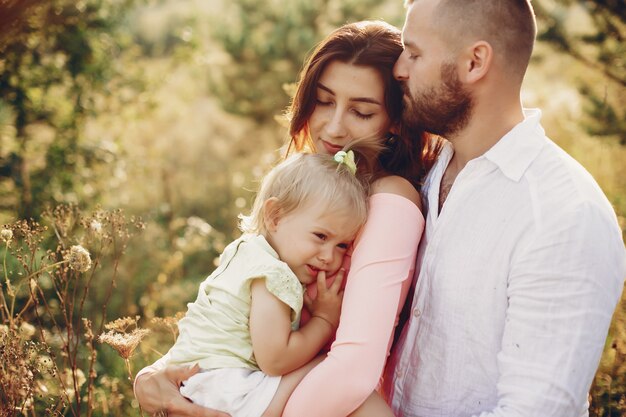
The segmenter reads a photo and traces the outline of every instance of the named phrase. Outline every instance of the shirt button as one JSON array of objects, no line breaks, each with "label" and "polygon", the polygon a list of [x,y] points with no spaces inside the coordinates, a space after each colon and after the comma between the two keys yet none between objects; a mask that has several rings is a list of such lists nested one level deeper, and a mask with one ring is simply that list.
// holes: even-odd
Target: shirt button
[{"label": "shirt button", "polygon": [[418,317],[421,315],[421,311],[417,308],[416,307],[413,311],[413,316],[417,318]]}]

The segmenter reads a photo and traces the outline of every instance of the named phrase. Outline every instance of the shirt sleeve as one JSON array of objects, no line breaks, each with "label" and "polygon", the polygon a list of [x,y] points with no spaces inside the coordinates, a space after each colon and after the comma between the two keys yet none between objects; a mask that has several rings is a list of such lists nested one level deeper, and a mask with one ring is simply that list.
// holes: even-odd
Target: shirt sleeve
[{"label": "shirt sleeve", "polygon": [[501,349],[497,357],[500,373],[497,385],[498,403],[494,410],[481,413],[479,417],[551,417],[587,415],[587,393],[598,365],[613,312],[622,290],[625,270],[624,249],[619,231],[614,223],[598,212],[597,208],[588,204],[574,212],[543,225],[535,238],[513,259],[508,291],[509,300]]},{"label": "shirt sleeve", "polygon": [[389,351],[392,333],[411,281],[417,248],[424,226],[423,216],[417,207],[409,200],[396,194],[380,193],[371,196],[368,219],[352,255],[351,265],[346,284],[339,326],[335,340],[327,357],[306,376],[291,396],[284,411],[283,417],[305,417],[310,416],[345,417],[357,408],[376,389]]},{"label": "shirt sleeve", "polygon": [[291,308],[292,312],[291,317],[292,322],[300,317],[300,313],[303,305],[303,287],[293,272],[285,265],[284,267],[275,267],[270,269],[266,269],[253,276],[261,276],[265,277],[265,283],[267,290],[281,301]]}]

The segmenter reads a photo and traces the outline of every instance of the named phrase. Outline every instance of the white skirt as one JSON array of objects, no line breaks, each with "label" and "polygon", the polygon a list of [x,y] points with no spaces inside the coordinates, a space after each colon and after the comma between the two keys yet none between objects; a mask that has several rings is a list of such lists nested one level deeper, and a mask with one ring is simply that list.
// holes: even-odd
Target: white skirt
[{"label": "white skirt", "polygon": [[219,368],[221,369],[202,370],[184,382],[180,389],[180,393],[194,403],[205,407],[228,413],[233,417],[260,417],[268,407],[276,392],[281,379],[281,376],[269,376],[260,371],[244,368]]}]

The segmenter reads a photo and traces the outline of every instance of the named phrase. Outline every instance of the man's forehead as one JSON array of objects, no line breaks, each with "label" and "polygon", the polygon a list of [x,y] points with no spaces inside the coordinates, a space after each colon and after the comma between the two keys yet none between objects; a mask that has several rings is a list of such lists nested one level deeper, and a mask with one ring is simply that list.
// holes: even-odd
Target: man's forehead
[{"label": "man's forehead", "polygon": [[436,6],[436,0],[417,0],[408,5],[404,28],[411,30],[415,28],[418,25],[422,26],[427,25],[430,20],[432,20],[434,10]]},{"label": "man's forehead", "polygon": [[407,6],[407,11],[402,33],[403,42],[406,46],[412,42],[419,42],[423,39],[428,38],[438,37],[440,28],[439,24],[435,22],[437,9],[441,0],[416,0]]},{"label": "man's forehead", "polygon": [[417,4],[421,2],[419,0],[412,3],[408,6],[406,17],[402,33],[403,41],[406,45],[414,41],[413,37],[423,28],[425,27],[426,21],[424,14],[424,8],[420,5]]}]

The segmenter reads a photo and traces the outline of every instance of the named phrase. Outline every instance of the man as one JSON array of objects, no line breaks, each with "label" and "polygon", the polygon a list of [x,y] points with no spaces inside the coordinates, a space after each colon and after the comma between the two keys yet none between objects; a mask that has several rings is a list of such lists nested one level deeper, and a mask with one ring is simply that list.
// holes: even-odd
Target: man
[{"label": "man", "polygon": [[540,110],[522,110],[520,89],[533,47],[536,28],[532,9],[527,0],[409,0],[403,35],[405,50],[395,66],[395,77],[403,83],[406,103],[405,122],[447,138],[449,142],[426,181],[423,191],[427,209],[426,229],[418,255],[412,313],[388,364],[385,384],[391,406],[396,416],[565,417],[588,416],[587,394],[600,358],[611,317],[622,290],[625,273],[624,245],[613,209],[595,182],[582,167],[546,137],[540,123]]}]

